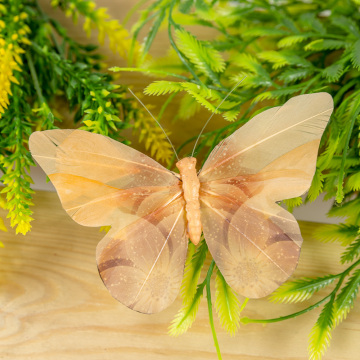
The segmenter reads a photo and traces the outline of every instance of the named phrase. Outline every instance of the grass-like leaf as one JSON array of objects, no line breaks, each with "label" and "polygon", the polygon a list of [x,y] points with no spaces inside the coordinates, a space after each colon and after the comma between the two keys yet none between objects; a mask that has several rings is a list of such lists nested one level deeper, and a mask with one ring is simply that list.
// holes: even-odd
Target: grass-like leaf
[{"label": "grass-like leaf", "polygon": [[341,290],[335,301],[334,306],[335,310],[334,319],[335,325],[339,324],[342,320],[346,318],[348,314],[354,305],[354,301],[358,293],[359,288],[360,284],[360,269],[357,269],[349,279],[345,286]]},{"label": "grass-like leaf", "polygon": [[322,356],[328,347],[330,343],[331,337],[331,332],[333,328],[334,322],[334,298],[333,295],[325,305],[319,317],[310,334],[310,342],[308,347],[310,360],[321,360]]},{"label": "grass-like leaf", "polygon": [[215,307],[219,317],[222,326],[229,334],[233,336],[236,332],[239,326],[240,320],[240,310],[239,301],[235,293],[227,283],[219,270],[217,270],[216,278],[215,282],[216,288],[216,296]]},{"label": "grass-like leaf", "polygon": [[336,241],[341,243],[344,246],[349,245],[358,235],[359,230],[359,226],[354,225],[350,225],[339,223],[341,224],[325,224],[318,227],[313,233],[314,237],[324,242],[332,242]]},{"label": "grass-like leaf", "polygon": [[303,278],[293,281],[285,283],[281,286],[271,295],[270,300],[274,302],[287,303],[292,303],[301,302],[310,299],[314,293],[327,286],[333,283],[337,276],[333,275],[328,275],[324,277],[312,278]]},{"label": "grass-like leaf", "polygon": [[183,304],[191,303],[195,295],[199,278],[200,278],[201,270],[205,261],[208,250],[206,242],[203,239],[199,246],[195,250],[195,246],[191,243],[189,245],[189,251],[188,256],[185,267],[184,275],[181,287],[181,295],[183,300]]}]

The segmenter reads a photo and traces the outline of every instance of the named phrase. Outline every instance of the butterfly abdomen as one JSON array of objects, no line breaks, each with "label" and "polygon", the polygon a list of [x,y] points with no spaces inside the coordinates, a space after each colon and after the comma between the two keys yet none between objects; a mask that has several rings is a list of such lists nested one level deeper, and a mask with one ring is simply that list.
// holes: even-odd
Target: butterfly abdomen
[{"label": "butterfly abdomen", "polygon": [[201,235],[202,229],[200,214],[200,204],[199,199],[200,183],[196,171],[196,159],[192,157],[188,157],[179,161],[176,165],[180,172],[184,194],[187,223],[188,235],[191,241],[196,245],[199,243]]}]

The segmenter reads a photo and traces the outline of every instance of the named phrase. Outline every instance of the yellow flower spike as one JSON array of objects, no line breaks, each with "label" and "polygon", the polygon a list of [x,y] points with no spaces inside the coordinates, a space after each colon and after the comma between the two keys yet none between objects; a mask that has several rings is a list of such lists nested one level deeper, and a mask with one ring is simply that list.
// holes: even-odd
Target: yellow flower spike
[{"label": "yellow flower spike", "polygon": [[104,97],[108,96],[110,93],[110,92],[105,89],[104,88],[101,92]]},{"label": "yellow flower spike", "polygon": [[103,111],[103,110],[102,106],[99,106],[97,110],[100,115]]},{"label": "yellow flower spike", "polygon": [[111,105],[111,102],[109,101],[107,102],[106,102],[105,106],[108,107],[112,106]]},{"label": "yellow flower spike", "polygon": [[90,91],[90,95],[95,97],[95,92],[94,91]]},{"label": "yellow flower spike", "polygon": [[23,20],[27,19],[28,18],[28,14],[25,12],[21,12],[20,14],[20,18]]},{"label": "yellow flower spike", "polygon": [[13,20],[14,22],[18,22],[20,18],[19,15],[15,15],[17,16],[14,16]]},{"label": "yellow flower spike", "polygon": [[18,38],[18,33],[17,35],[16,33],[12,35],[11,38],[13,41],[17,40]]}]

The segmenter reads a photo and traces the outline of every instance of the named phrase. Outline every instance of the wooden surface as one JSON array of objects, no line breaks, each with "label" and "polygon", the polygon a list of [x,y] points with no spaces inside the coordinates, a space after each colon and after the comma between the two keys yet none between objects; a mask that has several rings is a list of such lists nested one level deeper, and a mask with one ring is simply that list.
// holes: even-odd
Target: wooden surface
[{"label": "wooden surface", "polygon": [[[129,310],[111,297],[99,278],[95,261],[95,247],[103,235],[97,228],[82,227],[71,220],[62,208],[56,194],[48,192],[38,192],[34,199],[36,205],[32,232],[25,237],[11,233],[0,233],[1,239],[6,245],[4,249],[0,249],[0,359],[13,360],[62,360],[153,359],[183,359],[190,356],[194,359],[217,359],[208,322],[206,300],[202,301],[196,321],[188,333],[176,338],[167,335],[168,325],[181,305],[180,298],[164,312],[154,315],[145,315]],[[224,360],[236,359],[251,360],[289,359],[294,360],[307,359],[307,341],[309,332],[319,313],[318,309],[299,318],[269,325],[253,324],[242,326],[236,336],[231,338],[221,328],[215,315],[215,323]],[[317,225],[313,223],[301,223],[302,231],[305,239],[299,265],[294,277],[322,275],[342,271],[338,259],[341,248],[335,244],[323,244],[311,239],[311,233]],[[338,360],[359,359],[360,310],[357,303],[346,321],[341,324],[334,333],[330,349],[324,359]],[[322,292],[309,302],[297,305],[283,305],[271,304],[265,299],[250,301],[242,315],[257,318],[265,318],[283,315],[299,310],[321,298]]]}]

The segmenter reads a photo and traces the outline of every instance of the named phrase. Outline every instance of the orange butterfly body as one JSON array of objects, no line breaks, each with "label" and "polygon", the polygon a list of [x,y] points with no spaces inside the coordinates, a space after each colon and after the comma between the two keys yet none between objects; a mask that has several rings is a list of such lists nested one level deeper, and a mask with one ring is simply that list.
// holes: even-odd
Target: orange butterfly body
[{"label": "orange butterfly body", "polygon": [[268,295],[290,277],[297,265],[302,240],[298,224],[293,216],[275,202],[301,195],[309,189],[315,170],[319,142],[333,109],[332,98],[327,92],[294,97],[281,107],[272,108],[259,114],[215,147],[200,172],[196,174],[196,159],[191,157],[180,160],[177,164],[180,175],[170,171],[140,152],[104,136],[79,130],[52,130],[33,133],[29,142],[32,155],[45,171],[55,186],[64,208],[75,221],[86,226],[111,225],[111,230],[97,246],[96,257],[100,276],[113,297],[132,309],[145,313],[159,312],[171,304],[178,294],[182,279],[189,238],[195,245],[199,242],[202,230],[210,252],[223,276],[231,287],[244,297],[257,298]]}]

